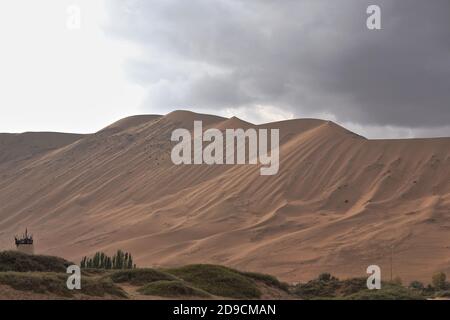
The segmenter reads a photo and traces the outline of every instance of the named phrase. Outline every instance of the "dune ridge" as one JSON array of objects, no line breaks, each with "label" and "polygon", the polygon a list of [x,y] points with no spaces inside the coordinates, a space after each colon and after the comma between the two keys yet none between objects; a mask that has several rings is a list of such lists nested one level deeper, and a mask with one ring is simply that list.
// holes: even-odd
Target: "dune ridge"
[{"label": "dune ridge", "polygon": [[[13,246],[12,236],[27,227],[36,235],[36,252],[60,256],[75,261],[96,251],[112,252],[119,248],[132,252],[139,266],[174,266],[195,263],[211,263],[273,274],[287,281],[301,281],[313,278],[320,272],[329,272],[340,277],[364,275],[368,264],[379,264],[385,277],[389,274],[392,251],[394,275],[406,280],[417,279],[427,282],[434,271],[450,271],[450,138],[395,140],[369,140],[353,133],[332,122],[314,119],[298,119],[260,125],[254,125],[236,118],[231,119],[182,111],[176,111],[164,116],[146,115],[123,119],[94,134],[78,135],[45,133],[19,137],[0,134],[0,249],[7,249]],[[171,132],[180,126],[192,130],[194,120],[202,120],[205,128],[215,127],[221,129],[243,125],[247,127],[280,129],[280,170],[276,176],[259,176],[259,166],[243,165],[216,165],[174,166],[170,160]]]}]

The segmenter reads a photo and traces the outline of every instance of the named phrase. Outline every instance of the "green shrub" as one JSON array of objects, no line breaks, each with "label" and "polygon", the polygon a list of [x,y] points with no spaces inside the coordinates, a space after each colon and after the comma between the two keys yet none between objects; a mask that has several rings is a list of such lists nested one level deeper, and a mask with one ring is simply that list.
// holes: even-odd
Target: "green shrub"
[{"label": "green shrub", "polygon": [[192,285],[205,291],[218,296],[242,299],[251,299],[260,297],[261,293],[253,279],[246,277],[238,272],[222,266],[202,264],[195,265],[190,265],[178,268],[164,270],[167,272],[175,276],[188,282]]},{"label": "green shrub", "polygon": [[436,290],[431,284],[429,284],[423,289],[422,293],[425,295],[431,296],[435,294]]},{"label": "green shrub", "polygon": [[294,293],[304,299],[313,299],[318,297],[323,298],[331,298],[336,296],[337,292],[341,285],[338,279],[333,277],[328,274],[322,274],[316,279],[314,279],[304,284],[300,284],[296,285],[293,291]]},{"label": "green shrub", "polygon": [[109,295],[122,298],[126,298],[127,294],[120,288],[111,281],[112,280],[95,278],[95,279],[83,277],[81,284],[81,290],[78,292],[88,295],[93,296],[104,297],[105,295]]},{"label": "green shrub", "polygon": [[347,279],[340,281],[339,288],[338,290],[339,294],[345,296],[353,294],[358,292],[362,290],[367,290],[367,279],[365,278],[350,278],[352,279]]},{"label": "green shrub", "polygon": [[68,290],[66,286],[66,282],[67,278],[62,274],[48,273],[32,273],[10,272],[0,272],[0,283],[9,286],[14,289],[20,291],[28,291],[41,294],[50,293],[61,296],[69,297],[72,296],[72,291]]},{"label": "green shrub", "polygon": [[289,286],[287,283],[281,282],[275,277],[271,275],[259,273],[251,272],[244,272],[236,271],[242,275],[263,283],[271,287],[275,287],[284,291],[288,292],[289,288]]},{"label": "green shrub", "polygon": [[327,274],[322,274],[317,278],[306,283],[295,286],[293,293],[304,299],[338,299],[361,300],[409,300],[424,299],[424,296],[416,290],[411,290],[393,282],[382,283],[382,289],[378,290],[369,290],[366,283],[367,279],[363,278],[353,278],[344,280],[340,280]]},{"label": "green shrub", "polygon": [[329,273],[323,273],[318,276],[318,280],[321,281],[327,282],[328,281],[338,280],[338,279],[330,275],[332,274]]},{"label": "green shrub", "polygon": [[111,274],[107,276],[115,283],[120,283],[127,282],[134,285],[142,285],[153,282],[157,281],[166,280],[176,280],[176,277],[170,274],[160,271],[153,269],[148,268],[146,269],[137,269],[116,271]]},{"label": "green shrub", "polygon": [[93,276],[98,276],[107,275],[111,273],[111,271],[110,270],[102,269],[94,269],[88,268],[86,269],[81,269],[81,272],[82,276],[92,277]]},{"label": "green shrub", "polygon": [[110,281],[99,279],[82,278],[81,286],[81,290],[69,290],[66,284],[68,275],[59,273],[44,273],[36,272],[32,273],[10,272],[0,272],[0,284],[7,285],[16,290],[21,291],[28,291],[36,293],[46,294],[51,293],[63,297],[71,297],[75,294],[81,293],[86,295],[103,297],[107,294],[118,297],[126,297],[125,292]]},{"label": "green shrub", "polygon": [[434,296],[436,297],[443,298],[450,298],[450,290],[444,290],[446,291],[441,291],[437,292]]},{"label": "green shrub", "polygon": [[414,291],[408,289],[401,286],[392,285],[390,286],[385,285],[382,289],[378,290],[375,289],[373,290],[366,289],[348,296],[341,298],[348,300],[424,300],[424,297]]},{"label": "green shrub", "polygon": [[0,253],[0,272],[12,271],[19,272],[31,272],[35,271],[40,272],[66,272],[67,266],[74,264],[66,260],[58,257],[39,255],[31,255],[23,253],[16,251],[4,251]]},{"label": "green shrub", "polygon": [[151,295],[169,297],[186,297],[190,296],[197,297],[209,297],[210,295],[206,292],[202,290],[193,287],[182,281],[171,281],[163,280],[150,283],[139,289],[138,291],[143,294],[147,295]]},{"label": "green shrub", "polygon": [[439,273],[435,273],[432,278],[432,285],[438,290],[445,290],[447,286],[446,279],[446,274],[442,272],[437,272]]},{"label": "green shrub", "polygon": [[425,288],[424,284],[422,282],[418,281],[412,281],[409,286],[409,288],[416,290],[424,290]]}]

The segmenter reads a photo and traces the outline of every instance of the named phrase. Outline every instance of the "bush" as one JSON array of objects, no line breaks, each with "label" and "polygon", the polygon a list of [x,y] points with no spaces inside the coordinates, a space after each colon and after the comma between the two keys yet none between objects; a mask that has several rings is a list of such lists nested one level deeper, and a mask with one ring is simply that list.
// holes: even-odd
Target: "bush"
[{"label": "bush", "polygon": [[446,290],[444,291],[440,291],[435,294],[435,297],[444,298],[450,298],[450,290]]},{"label": "bush", "polygon": [[431,296],[432,295],[436,292],[436,290],[432,285],[428,284],[423,290],[423,294]]},{"label": "bush", "polygon": [[82,276],[90,277],[95,276],[101,276],[106,274],[110,274],[111,272],[110,270],[102,269],[81,269],[81,272]]},{"label": "bush", "polygon": [[423,283],[418,281],[412,281],[409,286],[409,288],[416,290],[421,290],[421,291],[425,289],[425,287]]},{"label": "bush", "polygon": [[289,288],[289,286],[287,283],[281,282],[275,277],[271,275],[264,274],[252,272],[243,272],[237,271],[241,274],[245,276],[261,282],[271,287],[275,287],[284,291],[288,292]]},{"label": "bush", "polygon": [[332,277],[330,273],[323,273],[318,276],[318,280],[321,281],[327,282],[328,281],[337,280],[337,278],[333,277]]},{"label": "bush", "polygon": [[210,295],[206,292],[191,286],[182,281],[171,281],[163,280],[161,281],[157,281],[146,285],[138,290],[141,293],[147,295],[151,295],[169,297],[187,297],[191,296],[196,297],[209,297]]},{"label": "bush", "polygon": [[350,278],[352,279],[347,279],[340,281],[339,289],[338,290],[339,294],[345,296],[353,294],[358,292],[362,290],[368,290],[367,285],[367,279],[365,278]]},{"label": "bush", "polygon": [[35,273],[3,272],[0,275],[0,283],[9,286],[14,289],[20,291],[29,291],[42,294],[49,293],[55,294],[61,296],[69,297],[72,296],[72,291],[68,290],[66,286],[66,278],[63,274],[47,273]]},{"label": "bush", "polygon": [[294,293],[304,299],[325,298],[331,298],[336,296],[339,290],[342,286],[342,283],[335,277],[328,273],[322,273],[315,279],[311,280],[306,283],[296,285],[293,291]]},{"label": "bush", "polygon": [[39,255],[31,255],[23,253],[16,251],[4,251],[0,253],[0,272],[12,271],[19,272],[66,272],[68,266],[74,264],[66,260],[58,257]]},{"label": "bush", "polygon": [[157,281],[166,280],[178,280],[173,275],[160,271],[152,269],[133,269],[131,270],[116,271],[111,274],[107,276],[115,283],[120,283],[127,282],[134,285],[142,285]]},{"label": "bush", "polygon": [[382,289],[378,290],[369,290],[366,283],[367,279],[363,278],[355,278],[343,280],[340,280],[328,274],[322,274],[316,279],[310,281],[304,284],[299,284],[294,288],[293,293],[304,299],[339,299],[362,300],[382,300],[423,299],[422,292],[419,292],[405,288],[400,285],[393,282],[382,283]]},{"label": "bush", "polygon": [[88,295],[93,296],[104,297],[105,295],[109,295],[122,298],[126,298],[127,294],[119,287],[112,282],[111,280],[94,278],[96,279],[88,278],[82,278],[81,289],[79,292]]},{"label": "bush", "polygon": [[385,285],[379,290],[372,290],[366,289],[348,296],[341,298],[347,300],[424,300],[424,297],[417,293],[406,288],[400,286],[392,285]]},{"label": "bush", "polygon": [[309,281],[304,284],[299,284],[294,288],[293,293],[304,299],[312,299],[320,297],[321,298],[331,298],[336,296],[337,292],[340,287],[340,282],[336,278],[326,277],[322,277]]},{"label": "bush", "polygon": [[432,278],[432,284],[436,289],[441,290],[445,290],[447,286],[446,279],[446,274],[442,272],[437,272],[439,273],[435,273]]},{"label": "bush", "polygon": [[36,293],[46,294],[51,293],[63,297],[71,297],[75,294],[81,293],[86,295],[103,297],[107,294],[123,298],[126,297],[125,292],[110,281],[95,279],[83,278],[82,281],[81,290],[69,290],[66,285],[67,278],[67,274],[47,273],[31,273],[9,272],[2,272],[0,275],[0,284],[7,285],[16,290],[21,291],[30,291]]},{"label": "bush", "polygon": [[253,279],[247,277],[232,269],[221,266],[202,264],[195,265],[190,265],[178,268],[164,270],[167,272],[175,276],[188,282],[194,286],[212,294],[223,297],[227,297],[239,299],[248,299],[259,298],[261,294]]}]

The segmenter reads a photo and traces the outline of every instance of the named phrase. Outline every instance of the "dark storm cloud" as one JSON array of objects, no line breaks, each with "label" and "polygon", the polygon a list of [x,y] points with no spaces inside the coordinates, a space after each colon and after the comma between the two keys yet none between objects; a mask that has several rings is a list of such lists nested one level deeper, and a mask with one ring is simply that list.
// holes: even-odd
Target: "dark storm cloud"
[{"label": "dark storm cloud", "polygon": [[[246,108],[250,110],[259,105],[272,106],[299,116],[329,114],[342,123],[354,123],[359,125],[416,128],[423,133],[428,127],[435,135],[436,129],[450,124],[450,0],[370,0],[272,0],[191,0],[117,1],[110,3],[110,32],[139,44],[143,49],[143,56],[127,65],[130,76],[139,83],[148,87],[148,104],[166,110],[186,106],[203,109]],[[382,30],[371,31],[366,28],[366,9],[369,4],[381,5]]]}]

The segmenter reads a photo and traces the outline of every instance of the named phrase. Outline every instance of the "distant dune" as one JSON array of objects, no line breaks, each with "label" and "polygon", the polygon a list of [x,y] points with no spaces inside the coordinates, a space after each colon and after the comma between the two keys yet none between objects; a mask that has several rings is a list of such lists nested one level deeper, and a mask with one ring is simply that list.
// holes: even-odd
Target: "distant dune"
[{"label": "distant dune", "polygon": [[[36,252],[60,256],[75,261],[98,250],[109,252],[121,249],[131,252],[139,266],[169,266],[196,263],[212,263],[273,274],[288,282],[311,279],[321,272],[329,272],[340,277],[364,275],[368,264],[381,265],[383,277],[389,277],[391,252],[393,252],[393,273],[406,281],[414,279],[428,281],[434,271],[450,271],[450,138],[398,140],[368,140],[349,131],[332,122],[312,119],[291,120],[257,126],[235,118],[230,119],[184,111],[175,111],[165,116],[151,115],[130,117],[119,121],[92,135],[50,133],[0,134],[0,249],[13,248],[13,235],[21,232],[27,227],[34,235]],[[280,170],[276,176],[260,176],[258,165],[216,165],[174,166],[170,160],[172,130],[181,127],[192,129],[194,120],[203,120],[203,128],[280,128]]]},{"label": "distant dune", "polygon": [[0,163],[11,161],[15,162],[16,161],[24,158],[27,159],[31,158],[37,154],[51,150],[57,149],[69,144],[70,144],[83,137],[83,135],[77,134],[58,133],[48,132],[28,132],[20,134],[10,134],[0,133]]}]

